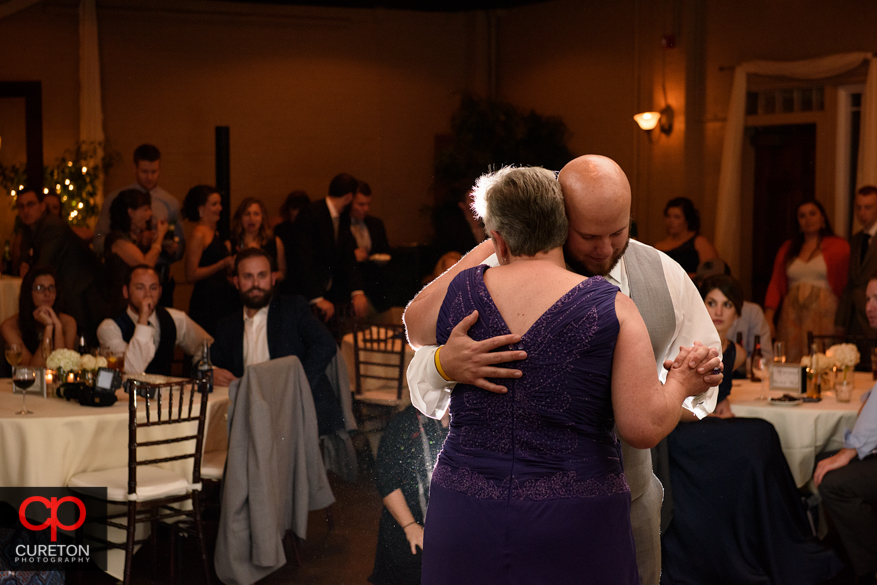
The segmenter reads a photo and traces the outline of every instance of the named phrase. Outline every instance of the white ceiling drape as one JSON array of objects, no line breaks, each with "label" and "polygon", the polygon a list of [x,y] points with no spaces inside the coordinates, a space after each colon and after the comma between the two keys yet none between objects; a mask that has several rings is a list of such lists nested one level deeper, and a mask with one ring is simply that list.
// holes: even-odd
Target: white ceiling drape
[{"label": "white ceiling drape", "polygon": [[718,188],[715,239],[716,248],[727,264],[735,269],[740,267],[741,218],[740,213],[742,151],[745,125],[745,108],[748,73],[804,79],[820,79],[835,76],[855,68],[866,59],[870,60],[865,92],[863,96],[858,171],[858,184],[877,184],[877,165],[864,165],[862,161],[877,161],[877,59],[873,58],[872,53],[857,52],[832,55],[819,58],[791,62],[769,61],[753,61],[744,63],[735,68],[724,139]]}]

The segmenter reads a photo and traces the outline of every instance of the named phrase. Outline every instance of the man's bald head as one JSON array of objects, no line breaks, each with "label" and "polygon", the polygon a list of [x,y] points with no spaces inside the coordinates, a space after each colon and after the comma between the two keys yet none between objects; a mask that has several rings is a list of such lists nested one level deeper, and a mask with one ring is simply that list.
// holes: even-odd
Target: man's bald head
[{"label": "man's bald head", "polygon": [[569,235],[565,249],[567,261],[577,270],[586,274],[607,274],[618,261],[627,247],[629,231],[631,196],[630,185],[624,172],[616,163],[607,157],[596,155],[584,155],[573,160],[562,168],[558,178],[563,192],[569,224]]}]

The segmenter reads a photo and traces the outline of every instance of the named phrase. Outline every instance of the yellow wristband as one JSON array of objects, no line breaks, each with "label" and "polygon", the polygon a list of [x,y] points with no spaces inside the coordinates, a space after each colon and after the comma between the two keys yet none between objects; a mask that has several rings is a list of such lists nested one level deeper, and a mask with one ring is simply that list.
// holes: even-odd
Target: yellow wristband
[{"label": "yellow wristband", "polygon": [[440,352],[443,346],[439,346],[434,355],[434,362],[437,370],[440,375],[444,380],[448,381],[452,381],[446,374],[443,369],[440,362]]}]

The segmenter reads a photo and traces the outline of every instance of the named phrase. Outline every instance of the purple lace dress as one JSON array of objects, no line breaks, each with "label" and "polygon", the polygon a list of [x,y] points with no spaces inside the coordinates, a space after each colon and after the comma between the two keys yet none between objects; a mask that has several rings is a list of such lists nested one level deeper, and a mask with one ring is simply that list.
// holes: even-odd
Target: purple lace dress
[{"label": "purple lace dress", "polygon": [[[451,399],[451,427],[433,474],[425,531],[422,582],[426,585],[471,583],[488,584],[593,584],[622,585],[639,583],[629,517],[630,493],[623,471],[619,443],[613,432],[614,424],[610,390],[612,359],[619,327],[613,306],[618,288],[595,276],[574,287],[551,307],[523,334],[520,348],[528,351],[528,359],[515,365],[524,372],[521,379],[503,381],[510,391],[505,396],[458,384]],[[468,332],[476,341],[510,332],[483,282],[484,265],[460,273],[450,285],[437,322],[437,339],[445,343],[453,326],[476,308],[481,318]]]}]

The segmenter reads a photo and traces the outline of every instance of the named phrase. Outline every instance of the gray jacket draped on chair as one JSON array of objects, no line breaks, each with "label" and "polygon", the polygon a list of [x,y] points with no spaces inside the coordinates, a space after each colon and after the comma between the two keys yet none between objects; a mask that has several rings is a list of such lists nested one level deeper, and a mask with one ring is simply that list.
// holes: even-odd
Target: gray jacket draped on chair
[{"label": "gray jacket draped on chair", "polygon": [[222,499],[222,510],[215,554],[215,566],[219,580],[228,585],[250,585],[287,564],[281,541],[287,530],[292,529],[301,539],[306,537],[308,511],[324,508],[334,502],[320,453],[315,408],[306,375],[298,357],[290,356],[249,367],[243,377],[230,385],[228,419],[229,448]]}]

